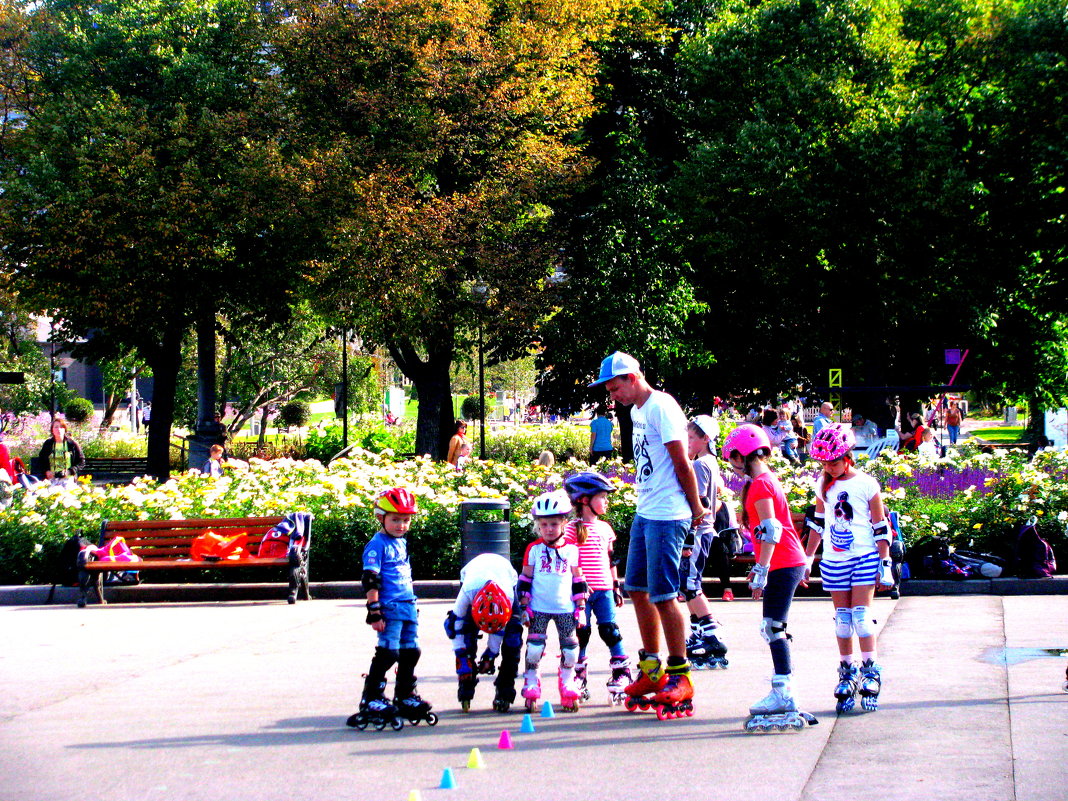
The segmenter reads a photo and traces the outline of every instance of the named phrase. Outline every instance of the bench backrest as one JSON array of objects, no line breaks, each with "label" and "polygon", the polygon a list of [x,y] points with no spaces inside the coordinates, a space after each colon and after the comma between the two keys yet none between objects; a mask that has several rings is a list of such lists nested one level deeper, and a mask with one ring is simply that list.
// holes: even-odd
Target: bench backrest
[{"label": "bench backrest", "polygon": [[265,534],[285,518],[278,516],[269,517],[148,521],[104,521],[101,528],[100,545],[117,535],[122,536],[133,552],[144,559],[189,559],[192,540],[209,531],[226,536],[244,533],[248,535],[247,548],[251,554],[257,553],[259,544]]},{"label": "bench backrest", "polygon": [[104,469],[121,470],[133,470],[144,467],[147,467],[148,461],[147,457],[87,457],[85,460],[86,467],[96,467]]}]

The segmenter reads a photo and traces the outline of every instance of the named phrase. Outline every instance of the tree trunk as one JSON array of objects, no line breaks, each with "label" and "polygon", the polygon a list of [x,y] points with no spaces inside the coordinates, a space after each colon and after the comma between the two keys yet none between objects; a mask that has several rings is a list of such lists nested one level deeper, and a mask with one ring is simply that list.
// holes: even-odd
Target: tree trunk
[{"label": "tree trunk", "polygon": [[420,359],[414,348],[409,342],[403,341],[388,343],[388,350],[401,371],[415,384],[419,402],[415,449],[417,454],[428,454],[433,458],[439,460],[446,458],[449,439],[453,433],[452,426],[453,418],[450,374],[453,352],[453,339],[450,332],[448,336],[443,336],[431,350],[426,359]]},{"label": "tree trunk", "polygon": [[632,434],[633,428],[631,416],[631,405],[615,404],[615,411],[618,419],[620,434],[620,451],[622,460],[626,463],[631,463],[634,459]]},{"label": "tree trunk", "polygon": [[152,414],[147,443],[148,472],[160,481],[166,481],[169,477],[170,453],[170,438],[174,417],[177,380],[181,365],[181,346],[184,332],[180,329],[165,331],[160,347],[141,351],[153,370],[154,379],[152,403]]}]

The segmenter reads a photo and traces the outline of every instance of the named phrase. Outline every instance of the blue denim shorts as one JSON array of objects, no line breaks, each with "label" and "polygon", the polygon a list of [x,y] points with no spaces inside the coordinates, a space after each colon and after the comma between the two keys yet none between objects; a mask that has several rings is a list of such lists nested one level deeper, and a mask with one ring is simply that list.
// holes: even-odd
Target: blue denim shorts
[{"label": "blue denim shorts", "polygon": [[384,630],[378,633],[377,646],[393,650],[418,648],[418,617],[415,601],[396,601],[382,604],[382,612],[386,626]]},{"label": "blue denim shorts", "polygon": [[625,590],[649,593],[650,602],[657,603],[675,598],[679,594],[681,552],[686,533],[690,525],[690,519],[671,521],[650,520],[636,515],[631,526],[625,583]]}]

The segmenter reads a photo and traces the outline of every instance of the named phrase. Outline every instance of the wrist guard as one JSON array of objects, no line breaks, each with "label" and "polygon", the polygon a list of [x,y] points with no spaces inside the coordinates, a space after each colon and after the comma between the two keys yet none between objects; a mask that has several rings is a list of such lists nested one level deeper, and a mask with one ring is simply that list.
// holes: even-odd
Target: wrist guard
[{"label": "wrist guard", "polygon": [[753,578],[749,583],[749,587],[754,590],[758,589],[763,590],[767,584],[769,570],[769,566],[755,563],[752,569]]},{"label": "wrist guard", "polygon": [[613,583],[613,600],[616,605],[621,605],[623,601],[622,585],[618,580]]},{"label": "wrist guard", "polygon": [[884,541],[889,544],[892,540],[892,537],[886,519],[873,525],[872,528],[875,542]]},{"label": "wrist guard", "polygon": [[527,603],[529,603],[529,598],[532,593],[532,582],[530,578],[520,575],[517,584],[517,591],[521,599],[525,596],[528,598]]},{"label": "wrist guard", "polygon": [[587,593],[587,584],[583,579],[583,581],[572,582],[572,601],[578,604],[584,601]]},{"label": "wrist guard", "polygon": [[381,589],[381,576],[379,572],[365,569],[362,574],[362,585],[365,592],[374,589]]},{"label": "wrist guard", "polygon": [[384,619],[381,613],[381,603],[377,601],[367,603],[367,624],[374,624]]},{"label": "wrist guard", "polygon": [[811,517],[806,519],[806,524],[810,530],[814,531],[822,537],[825,531],[825,514],[815,514]]}]

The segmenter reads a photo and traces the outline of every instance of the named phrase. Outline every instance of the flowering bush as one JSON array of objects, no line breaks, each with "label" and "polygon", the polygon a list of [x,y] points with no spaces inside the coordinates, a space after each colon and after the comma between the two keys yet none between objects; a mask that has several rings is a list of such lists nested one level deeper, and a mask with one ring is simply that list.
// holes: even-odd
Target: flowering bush
[{"label": "flowering bush", "polygon": [[[460,559],[459,505],[472,498],[505,498],[511,506],[513,556],[518,557],[533,535],[529,509],[536,494],[560,487],[567,474],[589,467],[581,461],[566,460],[549,469],[526,461],[473,461],[460,473],[447,464],[423,458],[399,461],[389,449],[379,454],[361,449],[327,467],[317,460],[253,460],[228,467],[224,477],[214,480],[190,470],[162,483],[142,478],[127,486],[94,487],[83,479],[63,485],[43,484],[30,491],[15,489],[8,506],[0,506],[0,583],[30,583],[51,581],[53,560],[64,540],[75,533],[96,540],[103,520],[238,517],[305,511],[314,514],[312,561],[315,580],[355,580],[360,576],[360,549],[377,529],[372,506],[377,493],[390,486],[406,485],[417,495],[420,509],[409,535],[413,571],[417,578],[456,578]],[[1068,516],[1068,453],[1046,451],[1030,463],[1022,452],[969,453],[963,450],[934,463],[886,452],[874,460],[862,460],[861,467],[881,481],[888,506],[900,513],[906,539],[911,542],[935,535],[948,536],[954,544],[1009,554],[1020,525],[1033,515],[1062,560],[1068,558],[1068,543],[1064,532]],[[598,466],[616,485],[607,517],[618,535],[617,553],[625,553],[636,499],[632,469],[618,460]],[[818,469],[812,466],[794,468],[779,459],[774,463],[793,510],[800,511],[812,502]],[[516,453],[534,443],[518,428]],[[742,484],[731,476],[727,487],[738,491]]]}]

